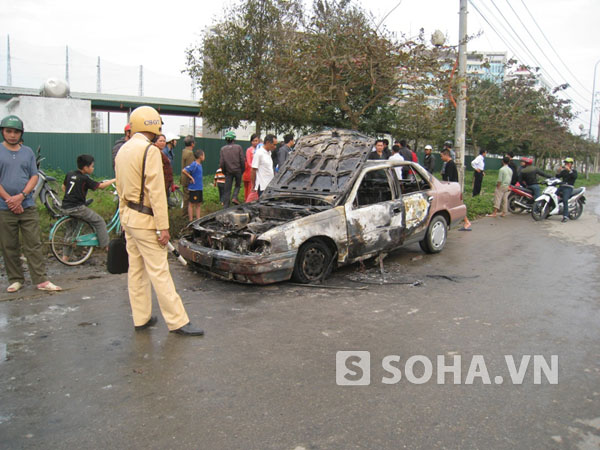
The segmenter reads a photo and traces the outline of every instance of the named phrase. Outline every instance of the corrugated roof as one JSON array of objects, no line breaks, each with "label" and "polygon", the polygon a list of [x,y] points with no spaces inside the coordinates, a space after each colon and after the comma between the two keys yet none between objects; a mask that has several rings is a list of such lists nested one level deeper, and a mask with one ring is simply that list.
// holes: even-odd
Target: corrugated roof
[{"label": "corrugated roof", "polygon": [[[200,111],[198,102],[193,100],[188,100],[148,97],[131,96],[99,93],[89,93],[71,92],[70,98],[85,100],[89,100],[93,111],[127,112],[134,109],[139,106],[146,105],[152,106],[162,114],[170,115],[191,116],[199,116]],[[17,96],[40,96],[39,89],[13,87],[11,86],[0,86],[0,98],[11,98]]]}]

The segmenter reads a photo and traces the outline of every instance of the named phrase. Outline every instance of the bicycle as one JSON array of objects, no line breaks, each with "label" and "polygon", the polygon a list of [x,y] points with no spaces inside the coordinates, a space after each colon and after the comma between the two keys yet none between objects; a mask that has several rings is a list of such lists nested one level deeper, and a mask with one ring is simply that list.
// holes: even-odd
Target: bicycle
[{"label": "bicycle", "polygon": [[[52,252],[56,259],[63,264],[70,266],[80,265],[89,259],[95,247],[98,247],[98,239],[97,234],[91,225],[84,220],[67,215],[63,215],[51,228],[49,238]],[[119,205],[117,200],[116,209],[111,219],[107,225],[107,229],[109,234],[113,231],[120,235],[121,231],[121,226],[119,214]],[[86,204],[87,207],[93,200],[89,200]]]},{"label": "bicycle", "polygon": [[183,197],[183,193],[180,187],[175,184],[171,184],[170,191],[168,199],[168,204],[169,208],[179,208],[179,209],[183,208],[184,199]]}]

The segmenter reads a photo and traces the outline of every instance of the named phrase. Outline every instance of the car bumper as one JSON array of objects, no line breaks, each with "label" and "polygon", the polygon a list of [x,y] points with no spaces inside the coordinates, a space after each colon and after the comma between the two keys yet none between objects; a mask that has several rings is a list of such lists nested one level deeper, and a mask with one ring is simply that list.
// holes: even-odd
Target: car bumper
[{"label": "car bumper", "polygon": [[213,249],[198,245],[182,237],[178,244],[178,251],[185,259],[195,264],[202,270],[222,279],[243,283],[265,285],[291,279],[297,252],[296,250],[269,255],[240,255],[229,251]]}]

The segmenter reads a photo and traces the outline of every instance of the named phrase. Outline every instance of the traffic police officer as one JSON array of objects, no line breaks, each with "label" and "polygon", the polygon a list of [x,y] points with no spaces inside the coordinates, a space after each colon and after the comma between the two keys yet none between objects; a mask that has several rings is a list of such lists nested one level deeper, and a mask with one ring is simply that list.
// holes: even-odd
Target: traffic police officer
[{"label": "traffic police officer", "polygon": [[130,120],[132,137],[120,149],[115,160],[116,184],[119,200],[120,221],[125,232],[129,262],[128,279],[129,295],[135,329],[139,331],[154,325],[157,321],[156,316],[152,316],[151,284],[155,290],[160,308],[169,330],[182,335],[199,336],[204,334],[203,330],[193,326],[190,322],[180,297],[177,293],[168,266],[166,246],[170,238],[168,212],[160,150],[152,144],[152,140],[161,133],[162,123],[161,117],[154,108],[147,106],[140,106],[131,113]]}]

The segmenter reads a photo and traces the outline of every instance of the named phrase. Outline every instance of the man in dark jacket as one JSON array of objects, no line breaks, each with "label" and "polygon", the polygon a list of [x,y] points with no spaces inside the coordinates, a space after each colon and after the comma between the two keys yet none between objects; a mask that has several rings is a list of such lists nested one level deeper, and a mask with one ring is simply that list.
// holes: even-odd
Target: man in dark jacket
[{"label": "man in dark jacket", "polygon": [[451,157],[450,151],[449,149],[445,149],[440,152],[441,159],[445,164],[445,169],[444,173],[442,177],[444,181],[459,182],[458,171],[455,163]]},{"label": "man in dark jacket", "polygon": [[272,155],[274,162],[274,168],[277,173],[281,168],[287,159],[292,150],[292,148],[295,144],[294,138],[294,134],[289,133],[284,136],[284,143],[277,151],[274,155]]},{"label": "man in dark jacket", "polygon": [[423,165],[426,170],[430,173],[434,173],[435,164],[435,160],[433,155],[432,154],[432,146],[430,145],[426,145],[425,148],[424,165]]},{"label": "man in dark jacket", "polygon": [[540,170],[533,165],[533,161],[531,158],[523,157],[521,160],[521,169],[518,175],[518,182],[533,191],[534,200],[540,196],[541,190],[537,179],[537,175],[539,175],[546,178],[550,178],[551,175],[549,175]]},{"label": "man in dark jacket", "polygon": [[[237,205],[239,204],[238,197],[241,185],[242,175],[245,169],[245,157],[244,152],[241,146],[233,143],[237,135],[232,131],[228,131],[225,135],[226,145],[221,148],[220,153],[220,160],[219,165],[226,177],[223,202],[225,208],[229,207],[230,201]],[[234,179],[235,183],[233,197],[232,201],[231,190]]]},{"label": "man in dark jacket", "polygon": [[122,145],[130,139],[131,135],[131,127],[129,123],[124,127],[124,137],[120,138],[118,141],[116,141],[112,149],[112,161],[113,171],[115,167],[115,159],[118,152]]},{"label": "man in dark jacket", "polygon": [[509,158],[509,161],[508,166],[511,170],[512,172],[511,182],[510,184],[514,186],[517,183],[518,179],[518,174],[519,172],[517,167],[514,161],[513,160],[514,156],[514,152],[510,151],[511,152],[506,152],[505,156]]},{"label": "man in dark jacket", "polygon": [[569,210],[568,203],[572,193],[574,185],[578,175],[577,171],[573,168],[574,162],[573,158],[568,157],[563,161],[563,165],[556,174],[557,178],[561,178],[565,184],[560,186],[557,193],[562,197],[563,203],[563,217],[562,222],[567,222],[569,219]]}]

